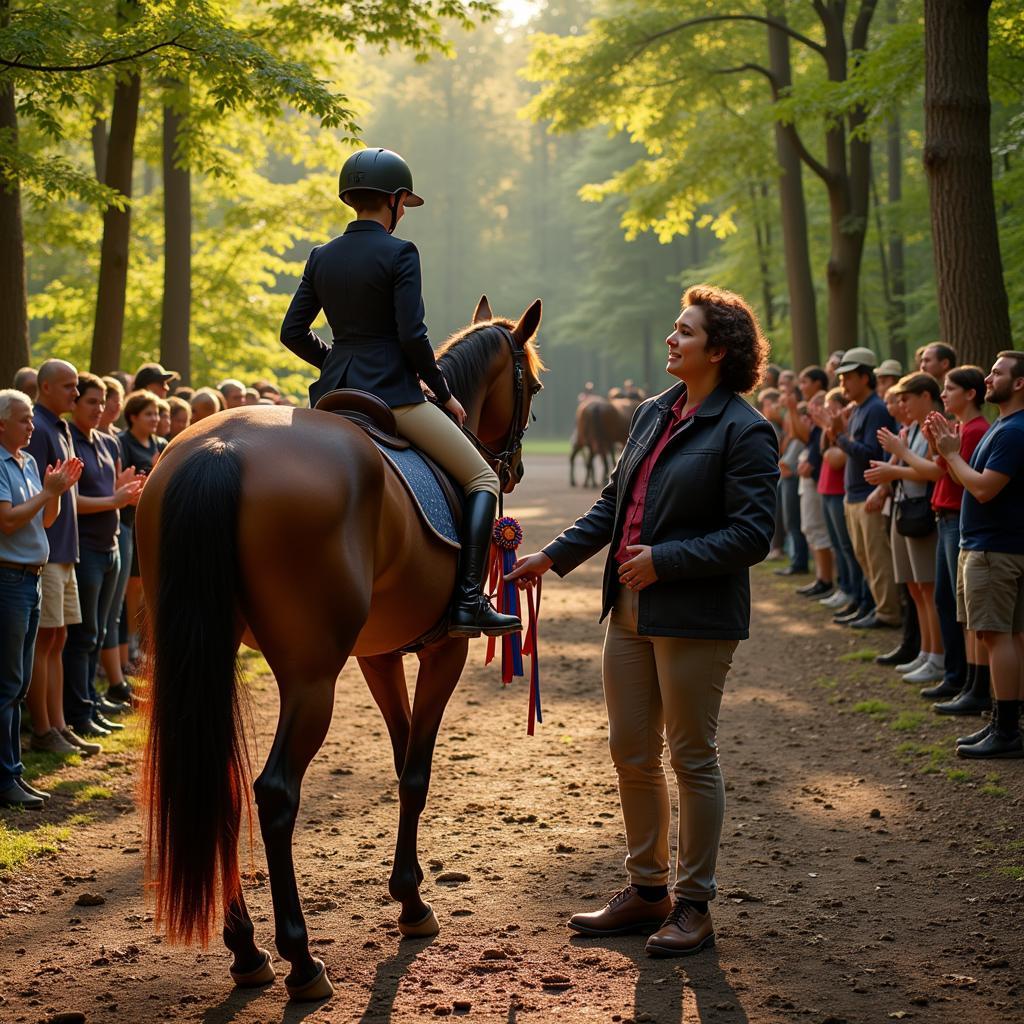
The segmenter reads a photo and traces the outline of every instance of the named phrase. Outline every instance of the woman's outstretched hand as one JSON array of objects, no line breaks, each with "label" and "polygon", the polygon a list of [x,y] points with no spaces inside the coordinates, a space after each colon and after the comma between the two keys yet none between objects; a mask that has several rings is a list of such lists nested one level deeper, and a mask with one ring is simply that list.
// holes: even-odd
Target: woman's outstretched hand
[{"label": "woman's outstretched hand", "polygon": [[634,556],[628,561],[620,565],[618,570],[620,582],[631,590],[639,591],[656,582],[658,577],[653,562],[651,545],[629,545],[625,550]]},{"label": "woman's outstretched hand", "polygon": [[517,582],[518,588],[523,589],[536,584],[540,579],[553,565],[552,560],[541,551],[524,556],[516,561],[511,571],[503,577],[505,582]]}]

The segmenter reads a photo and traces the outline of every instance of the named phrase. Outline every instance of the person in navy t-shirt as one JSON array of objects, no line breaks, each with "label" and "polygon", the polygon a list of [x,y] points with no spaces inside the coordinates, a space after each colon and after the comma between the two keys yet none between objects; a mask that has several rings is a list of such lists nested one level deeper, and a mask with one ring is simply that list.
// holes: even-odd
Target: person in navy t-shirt
[{"label": "person in navy t-shirt", "polygon": [[1019,520],[1024,503],[1024,352],[1001,351],[986,380],[986,400],[998,406],[1000,415],[979,443],[967,464],[960,454],[959,430],[938,413],[930,415],[926,424],[930,439],[945,459],[950,473],[965,489],[961,513],[961,538],[957,585],[958,618],[971,630],[976,630],[987,651],[995,701],[992,721],[976,733],[958,741],[957,754],[964,758],[1024,757],[1019,721],[1024,692],[1024,531]]}]

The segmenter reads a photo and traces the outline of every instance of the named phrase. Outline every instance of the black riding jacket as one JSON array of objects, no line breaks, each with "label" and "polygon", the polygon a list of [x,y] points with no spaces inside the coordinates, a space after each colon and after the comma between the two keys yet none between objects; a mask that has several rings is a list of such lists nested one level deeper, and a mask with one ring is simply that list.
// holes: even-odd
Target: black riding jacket
[{"label": "black riding jacket", "polygon": [[[320,377],[310,388],[311,405],[331,390],[344,387],[368,391],[393,407],[424,401],[417,377],[426,383],[442,405],[451,396],[446,381],[436,363],[424,321],[419,254],[414,244],[394,237],[376,221],[357,220],[350,223],[343,234],[311,251],[301,281],[283,321],[280,337],[285,347],[321,370]],[[322,308],[333,331],[333,345],[327,345],[309,328]]]}]

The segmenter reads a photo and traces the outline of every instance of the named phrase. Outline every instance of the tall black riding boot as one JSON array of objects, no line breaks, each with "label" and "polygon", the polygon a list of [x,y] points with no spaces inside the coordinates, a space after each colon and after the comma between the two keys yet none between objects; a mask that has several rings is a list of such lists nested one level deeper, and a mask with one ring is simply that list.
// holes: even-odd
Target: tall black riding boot
[{"label": "tall black riding boot", "polygon": [[496,612],[483,592],[488,564],[497,498],[488,491],[477,491],[467,496],[464,507],[458,581],[449,623],[449,635],[460,637],[476,637],[483,633],[488,636],[499,636],[522,630],[521,618]]}]

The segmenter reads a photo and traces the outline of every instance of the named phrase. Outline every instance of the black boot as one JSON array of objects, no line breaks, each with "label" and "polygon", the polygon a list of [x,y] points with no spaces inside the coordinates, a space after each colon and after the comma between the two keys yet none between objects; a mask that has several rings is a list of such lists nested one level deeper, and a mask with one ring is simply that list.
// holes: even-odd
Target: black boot
[{"label": "black boot", "polygon": [[937,713],[945,715],[979,715],[991,710],[990,678],[988,665],[975,665],[969,664],[967,681],[958,696],[951,701],[935,704],[934,709]]},{"label": "black boot", "polygon": [[449,621],[449,635],[460,637],[476,637],[483,633],[488,636],[501,636],[523,629],[519,617],[497,613],[493,608],[483,592],[488,564],[497,500],[489,491],[478,491],[467,496],[463,512],[462,543],[455,597]]},{"label": "black boot", "polygon": [[957,737],[955,744],[957,747],[962,746],[968,746],[976,744],[987,738],[996,726],[999,705],[997,701],[992,704],[992,710],[990,719],[982,728],[971,734],[961,737]]},{"label": "black boot", "polygon": [[995,701],[998,711],[993,725],[987,736],[974,744],[957,746],[956,750],[957,756],[970,759],[1003,758],[1024,758],[1024,745],[1019,726],[1020,700]]}]

